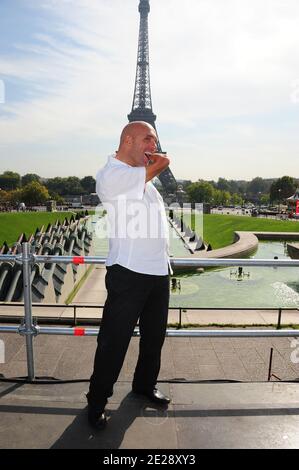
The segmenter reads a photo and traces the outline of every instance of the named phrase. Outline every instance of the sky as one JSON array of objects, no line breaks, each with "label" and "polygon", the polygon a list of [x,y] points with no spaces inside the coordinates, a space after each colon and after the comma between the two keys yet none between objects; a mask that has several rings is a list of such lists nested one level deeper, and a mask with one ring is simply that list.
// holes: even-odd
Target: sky
[{"label": "sky", "polygon": [[[157,117],[156,124],[162,148],[171,156],[171,169],[177,179],[238,179],[249,180],[257,176],[272,178],[288,175],[299,178],[298,158],[299,142],[299,1],[294,0],[150,0],[151,10],[149,16],[150,71],[153,110]],[[139,23],[138,0],[0,0],[0,172],[11,170],[21,174],[36,173],[44,177],[94,175],[117,148],[122,127],[127,123],[127,114],[131,111],[135,79]]]}]

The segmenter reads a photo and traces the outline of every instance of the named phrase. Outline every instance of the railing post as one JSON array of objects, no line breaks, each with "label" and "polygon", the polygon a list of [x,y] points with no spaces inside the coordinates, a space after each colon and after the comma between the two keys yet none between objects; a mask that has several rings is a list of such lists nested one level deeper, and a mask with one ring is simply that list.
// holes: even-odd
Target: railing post
[{"label": "railing post", "polygon": [[76,309],[76,305],[74,305],[74,326],[77,326],[77,316]]},{"label": "railing post", "polygon": [[182,327],[182,309],[180,306],[179,311],[179,322],[178,329],[181,329]]},{"label": "railing post", "polygon": [[36,329],[33,325],[32,318],[32,306],[31,283],[31,273],[30,244],[26,242],[22,244],[23,279],[24,304],[25,322],[25,328],[21,329],[20,333],[26,336],[26,341],[27,363],[28,374],[28,378],[31,382],[35,377],[34,366],[33,338],[36,333]]},{"label": "railing post", "polygon": [[277,327],[276,329],[280,329],[281,327],[281,320],[282,310],[283,309],[279,308],[278,320]]},{"label": "railing post", "polygon": [[272,380],[271,379],[272,365],[273,351],[273,347],[271,347],[270,352],[269,366],[268,373],[268,381]]}]

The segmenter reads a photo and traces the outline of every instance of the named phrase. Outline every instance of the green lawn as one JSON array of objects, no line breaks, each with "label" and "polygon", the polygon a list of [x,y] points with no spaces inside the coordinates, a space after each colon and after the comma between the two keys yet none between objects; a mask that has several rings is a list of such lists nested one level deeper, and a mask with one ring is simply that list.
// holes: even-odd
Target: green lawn
[{"label": "green lawn", "polygon": [[[271,219],[261,219],[243,216],[236,216],[212,214],[208,215],[204,215],[203,232],[205,242],[210,243],[214,249],[228,245],[233,242],[233,235],[234,231],[242,230],[255,231],[266,231],[299,232],[299,222],[273,220]],[[58,218],[62,222],[67,216],[68,220],[72,216],[72,212],[27,212],[23,213],[0,213],[0,247],[6,241],[10,246],[14,243],[21,233],[25,233],[27,237],[34,233],[37,227],[41,228],[44,224],[45,228],[50,223],[55,223]],[[191,216],[185,215],[185,220],[190,226]]]},{"label": "green lawn", "polygon": [[49,223],[55,223],[57,219],[63,221],[67,217],[69,220],[73,214],[72,212],[27,212],[23,213],[0,213],[0,248],[5,240],[8,245],[12,245],[18,238],[20,234],[25,233],[28,238],[34,231],[35,233],[36,228],[40,228],[44,225],[45,230]]},{"label": "green lawn", "polygon": [[[211,244],[213,249],[221,248],[230,244],[233,243],[233,235],[235,231],[254,231],[299,232],[299,222],[285,221],[276,220],[261,218],[256,218],[244,216],[234,216],[226,215],[211,214],[207,215],[204,215],[203,226],[203,231],[204,241]],[[185,215],[183,216],[189,226],[191,221],[191,216]]]}]

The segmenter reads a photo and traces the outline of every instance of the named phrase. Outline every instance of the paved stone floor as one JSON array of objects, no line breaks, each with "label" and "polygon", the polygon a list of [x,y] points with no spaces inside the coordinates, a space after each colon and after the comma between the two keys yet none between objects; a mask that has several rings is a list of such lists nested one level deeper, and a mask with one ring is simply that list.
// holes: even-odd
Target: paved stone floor
[{"label": "paved stone floor", "polygon": [[[159,379],[164,380],[179,378],[189,380],[217,380],[221,379],[247,381],[267,381],[268,374],[270,351],[273,347],[272,373],[281,380],[293,380],[299,378],[299,345],[294,338],[187,338],[166,338],[163,349],[162,362]],[[53,336],[40,335],[34,339],[35,365],[35,372],[37,376],[51,376],[60,379],[83,378],[89,378],[92,369],[94,353],[96,346],[96,337]],[[25,340],[17,334],[0,334],[0,339],[4,340],[5,350],[5,363],[0,365],[0,373],[7,377],[25,376],[27,372]],[[119,379],[127,381],[131,380],[137,360],[139,339],[135,336],[131,341]]]},{"label": "paved stone floor", "polygon": [[[156,408],[144,399],[133,396],[130,392],[132,377],[137,357],[139,339],[133,337],[114,393],[107,406],[109,419],[107,428],[100,434],[94,434],[86,422],[86,404],[85,395],[89,382],[43,385],[16,384],[0,382],[0,448],[57,448],[124,449],[245,448],[297,448],[299,441],[299,383],[284,383],[278,380],[296,380],[299,376],[299,366],[297,362],[297,343],[291,348],[291,338],[266,339],[167,338],[164,344],[159,387],[171,396],[172,402],[168,409]],[[40,335],[34,340],[35,362],[35,375],[53,377],[59,379],[88,379],[91,372],[97,337],[52,336]],[[5,363],[0,365],[0,373],[6,377],[27,376],[26,353],[23,338],[15,334],[0,334],[5,346]],[[271,382],[267,382],[270,347],[274,350]],[[245,382],[223,383],[223,379]],[[172,382],[173,379],[180,379],[181,383]]]}]

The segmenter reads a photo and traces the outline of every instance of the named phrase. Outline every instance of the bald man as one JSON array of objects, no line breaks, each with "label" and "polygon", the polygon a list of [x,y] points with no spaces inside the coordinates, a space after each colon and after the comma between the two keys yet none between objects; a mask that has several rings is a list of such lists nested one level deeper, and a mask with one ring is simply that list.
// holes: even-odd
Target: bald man
[{"label": "bald man", "polygon": [[98,430],[106,425],[105,407],[109,398],[113,393],[113,387],[118,378],[135,326],[139,320],[140,333],[139,354],[132,385],[132,391],[136,394],[142,395],[151,401],[166,406],[171,400],[155,387],[160,368],[161,352],[165,337],[167,322],[169,298],[169,275],[171,271],[168,250],[168,224],[162,197],[150,181],[168,167],[170,161],[168,156],[157,153],[157,137],[155,129],[146,122],[138,121],[127,124],[121,134],[118,151],[108,158],[106,165],[98,172],[96,188],[107,214],[110,231],[109,238],[109,251],[106,263],[106,279],[107,298],[105,303],[89,391],[87,395],[89,423]]}]

